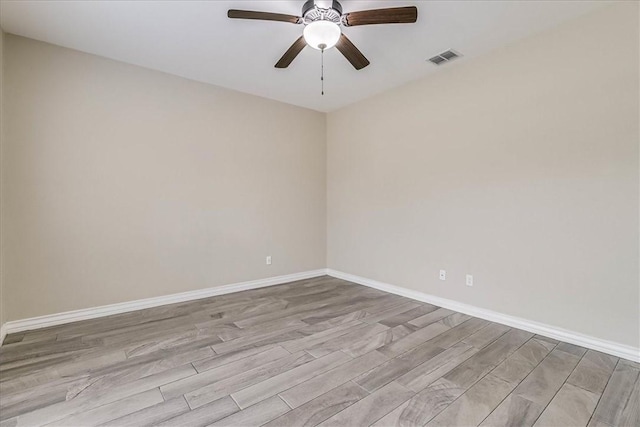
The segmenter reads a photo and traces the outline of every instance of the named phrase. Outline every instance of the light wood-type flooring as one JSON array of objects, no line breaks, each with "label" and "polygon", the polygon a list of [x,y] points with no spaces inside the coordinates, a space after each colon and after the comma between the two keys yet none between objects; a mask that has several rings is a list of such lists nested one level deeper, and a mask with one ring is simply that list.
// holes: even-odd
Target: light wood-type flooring
[{"label": "light wood-type flooring", "polygon": [[395,426],[640,426],[640,365],[629,361],[459,313],[329,277],[319,278],[69,324],[8,336],[0,350],[0,426],[148,426]]}]

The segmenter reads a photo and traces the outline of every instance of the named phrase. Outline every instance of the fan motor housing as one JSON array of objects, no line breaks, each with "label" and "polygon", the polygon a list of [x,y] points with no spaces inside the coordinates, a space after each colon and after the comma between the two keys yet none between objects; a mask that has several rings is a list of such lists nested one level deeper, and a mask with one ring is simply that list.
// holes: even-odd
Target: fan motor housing
[{"label": "fan motor housing", "polygon": [[342,9],[341,4],[336,0],[332,0],[332,4],[330,8],[321,8],[316,5],[314,0],[307,0],[302,7],[302,13],[304,24],[320,20],[324,20],[333,22],[337,24],[341,23]]}]

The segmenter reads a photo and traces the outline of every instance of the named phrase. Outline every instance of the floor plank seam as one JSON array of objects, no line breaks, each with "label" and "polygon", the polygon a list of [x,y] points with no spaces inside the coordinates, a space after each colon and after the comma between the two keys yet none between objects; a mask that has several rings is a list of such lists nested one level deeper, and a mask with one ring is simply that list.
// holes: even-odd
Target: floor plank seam
[{"label": "floor plank seam", "polygon": [[[418,393],[412,391],[413,393],[412,397],[400,403],[385,414],[384,414],[379,418],[370,423],[369,426],[370,426],[376,423],[382,419],[390,413],[394,411],[401,406],[415,397]],[[427,423],[423,424],[424,425]]]},{"label": "floor plank seam", "polygon": [[281,395],[284,391],[277,394],[277,395],[290,409],[291,410],[295,409],[295,407],[294,409],[290,403]]},{"label": "floor plank seam", "polygon": [[[239,405],[238,401],[234,398],[232,394],[229,394],[228,397],[232,399],[235,404],[238,408],[239,411],[241,411],[248,408],[243,408]],[[251,406],[253,406],[252,404]]]},{"label": "floor plank seam", "polygon": [[[609,378],[610,380],[613,376],[613,375],[618,367],[619,364],[624,364],[623,359],[619,358],[619,359],[614,370]],[[632,396],[631,392],[627,397],[623,406],[626,408]],[[634,384],[634,386],[640,386],[640,375],[636,380]],[[594,411],[593,415],[594,414],[596,413],[597,405]],[[606,388],[603,391],[602,395],[604,395]],[[604,423],[607,424],[609,423]]]},{"label": "floor plank seam", "polygon": [[[433,380],[429,385],[427,385],[418,391],[410,390],[414,393],[411,397],[406,400],[402,402],[391,411],[390,411],[386,414],[383,415],[372,423],[373,424],[383,418],[394,410],[408,402],[412,399],[418,394],[429,387],[430,384],[432,384],[437,381],[441,378],[448,373],[448,371],[438,378]],[[513,329],[512,328],[508,328],[505,332],[498,336],[494,339],[488,343],[487,343],[481,348],[477,350],[480,350],[487,347],[496,341],[505,334],[509,331]],[[449,331],[454,328],[450,328],[446,330],[445,330],[441,333],[426,341],[425,343],[429,343],[428,342]],[[423,363],[418,365],[414,368],[408,371],[409,373],[412,370],[417,368],[423,364],[428,363],[433,357],[437,357],[441,352],[429,359],[424,361]],[[441,411],[435,414],[428,420],[423,424],[426,424],[436,417],[441,412],[447,408],[443,408]],[[487,375],[489,374],[487,373],[482,377],[478,379],[465,390],[465,392]],[[380,386],[375,390],[374,390],[370,393],[372,393],[379,389],[396,380],[397,380],[397,378],[393,378],[392,380],[385,384]],[[414,348],[407,350],[407,351],[396,356],[396,358],[401,356],[415,349],[415,346]],[[462,394],[452,401],[447,407],[454,403],[455,401],[465,394],[463,392]],[[526,342],[519,347],[512,352],[514,353],[516,351],[526,343]],[[468,335],[467,337],[457,342],[464,342],[464,339],[468,338]],[[485,328],[483,327],[484,328],[480,328],[480,330],[476,331],[476,333]],[[427,327],[431,324],[428,324],[423,327]],[[447,349],[443,349],[444,352]],[[488,326],[488,324],[484,326]],[[465,359],[465,361],[467,360],[469,359]],[[465,322],[462,323],[466,323],[466,320]],[[463,362],[460,363],[464,363],[464,360]],[[432,322],[435,323],[437,322]]]},{"label": "floor plank seam", "polygon": [[[586,355],[586,351],[580,358],[576,364],[562,384],[554,394],[545,406],[540,412],[540,413],[533,422],[532,425],[534,425],[553,401],[556,396],[560,391],[565,384],[567,384],[567,381],[578,366],[580,362],[584,357]],[[557,349],[557,348],[559,344],[557,344],[554,348],[554,350]],[[595,412],[595,408],[594,406],[594,410],[591,415]],[[561,351],[563,350],[558,350]]]},{"label": "floor plank seam", "polygon": [[[348,406],[333,414],[329,416],[325,419],[316,424],[317,425],[321,424],[331,418],[335,417],[339,414],[343,412],[367,397],[368,397],[374,393],[372,392],[367,391],[369,390],[364,389],[366,393],[368,394],[361,399],[360,399],[354,402]],[[363,388],[361,386],[354,381],[350,380],[346,382],[350,382],[356,385],[361,388]],[[380,419],[387,415],[385,413],[383,416],[373,422],[368,425],[370,425],[376,422]],[[405,403],[403,402],[397,406],[399,406]],[[393,409],[395,410],[397,407]]]},{"label": "floor plank seam", "polygon": [[[502,403],[508,398],[509,398],[519,385],[527,379],[535,370],[552,352],[552,351],[556,349],[557,345],[556,343],[553,348],[533,367],[525,377],[520,380],[506,396],[501,400],[499,404],[495,406],[493,410],[477,425],[482,425],[486,419],[490,417],[497,408],[499,408]],[[526,341],[528,342],[535,339],[535,336]],[[498,364],[490,373],[498,367]]]},{"label": "floor plank seam", "polygon": [[[612,372],[607,379],[605,386],[600,394],[600,396],[592,414],[587,424],[588,425],[590,424],[592,420],[595,415],[599,405],[610,381],[613,375],[619,364],[621,359],[619,357],[614,368]],[[604,423],[607,424],[609,423]]]},{"label": "floor plank seam", "polygon": [[[423,424],[425,425],[432,421],[436,417],[447,408],[455,403],[459,399],[463,396],[475,385],[496,369],[497,367],[515,353],[534,337],[531,338],[518,347],[508,355],[498,364],[494,365],[492,369],[480,378],[479,378],[467,388],[464,392],[454,399],[444,408],[433,416],[426,422]],[[484,348],[488,347],[509,331],[513,330],[513,328],[509,328],[506,333],[501,335],[490,343],[483,347]]]}]

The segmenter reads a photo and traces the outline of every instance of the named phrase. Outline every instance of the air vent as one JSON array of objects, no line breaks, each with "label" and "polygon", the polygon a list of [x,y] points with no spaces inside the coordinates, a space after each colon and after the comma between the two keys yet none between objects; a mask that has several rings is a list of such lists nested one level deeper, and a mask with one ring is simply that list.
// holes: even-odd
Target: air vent
[{"label": "air vent", "polygon": [[442,65],[442,64],[453,60],[461,56],[460,54],[452,50],[448,50],[446,51],[441,53],[429,59],[429,61],[435,64],[436,65]]}]

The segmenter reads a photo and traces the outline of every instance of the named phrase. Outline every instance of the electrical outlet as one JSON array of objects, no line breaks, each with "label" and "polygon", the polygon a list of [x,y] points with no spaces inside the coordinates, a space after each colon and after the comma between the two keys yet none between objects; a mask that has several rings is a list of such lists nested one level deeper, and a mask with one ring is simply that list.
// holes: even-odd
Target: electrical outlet
[{"label": "electrical outlet", "polygon": [[466,276],[466,285],[469,286],[473,286],[473,276],[468,274]]},{"label": "electrical outlet", "polygon": [[439,279],[444,281],[445,279],[446,281],[446,271],[444,270],[440,270],[439,273]]},{"label": "electrical outlet", "polygon": [[271,265],[272,263],[272,258],[271,256],[267,256],[266,259],[266,265]]}]

